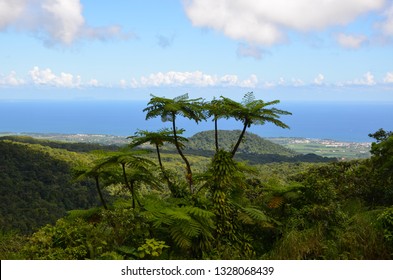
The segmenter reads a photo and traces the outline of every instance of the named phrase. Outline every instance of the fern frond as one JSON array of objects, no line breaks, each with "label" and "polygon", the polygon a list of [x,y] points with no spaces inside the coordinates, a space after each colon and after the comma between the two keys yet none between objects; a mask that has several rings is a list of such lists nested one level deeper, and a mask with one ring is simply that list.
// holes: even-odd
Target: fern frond
[{"label": "fern frond", "polygon": [[183,208],[188,214],[192,214],[194,218],[198,218],[198,217],[206,219],[212,218],[216,215],[210,211],[206,210],[196,207],[186,206],[188,207],[183,207]]},{"label": "fern frond", "polygon": [[246,224],[254,224],[255,222],[250,216],[243,212],[239,212],[241,213],[238,213],[238,218],[241,223]]},{"label": "fern frond", "polygon": [[243,210],[242,211],[249,216],[254,220],[258,222],[268,222],[269,220],[265,213],[258,209],[254,208],[245,207],[241,209]]},{"label": "fern frond", "polygon": [[285,200],[283,196],[275,196],[268,202],[267,206],[271,209],[276,209],[282,206],[283,205]]},{"label": "fern frond", "polygon": [[170,233],[170,234],[176,245],[183,249],[190,248],[192,244],[190,237],[189,237],[183,233],[183,231],[179,228],[173,228]]}]

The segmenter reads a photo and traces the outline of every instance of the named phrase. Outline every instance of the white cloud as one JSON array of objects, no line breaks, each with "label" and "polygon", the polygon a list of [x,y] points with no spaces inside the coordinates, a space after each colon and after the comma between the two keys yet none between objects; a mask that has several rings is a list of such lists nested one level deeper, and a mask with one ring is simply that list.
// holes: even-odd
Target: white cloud
[{"label": "white cloud", "polygon": [[251,44],[270,45],[281,42],[286,39],[286,33],[288,29],[304,32],[311,31],[322,30],[328,27],[347,24],[353,21],[359,16],[368,12],[382,9],[387,0],[348,0],[344,1],[340,0],[319,1],[311,0],[274,0],[261,0],[257,1],[253,0],[186,0],[184,5],[186,13],[194,26],[211,28],[222,32],[227,36],[236,40],[243,40]]},{"label": "white cloud", "polygon": [[383,83],[393,83],[393,72],[390,72],[386,73],[386,75],[383,81],[385,82]]},{"label": "white cloud", "polygon": [[292,85],[296,87],[304,86],[305,84],[306,83],[302,80],[297,78],[293,78],[292,81]]},{"label": "white cloud", "polygon": [[276,86],[276,83],[272,82],[267,81],[269,82],[264,82],[263,87],[266,88],[272,88]]},{"label": "white cloud", "polygon": [[382,31],[385,35],[392,36],[393,34],[393,3],[391,3],[389,7],[385,9],[383,15],[385,18],[385,20],[377,26],[382,30]]},{"label": "white cloud", "polygon": [[15,71],[11,71],[7,76],[0,76],[0,85],[7,86],[17,86],[24,85],[25,83],[25,81],[17,76],[16,72]]},{"label": "white cloud", "polygon": [[278,85],[282,85],[282,86],[286,84],[286,80],[282,77],[280,77],[278,83]]},{"label": "white cloud", "polygon": [[92,79],[86,84],[89,86],[94,87],[98,87],[99,85],[99,83],[97,79]]},{"label": "white cloud", "polygon": [[121,82],[119,83],[121,88],[126,88],[127,86],[127,81],[123,79],[119,81]]},{"label": "white cloud", "polygon": [[94,39],[105,40],[111,38],[127,38],[128,35],[124,34],[119,26],[91,27],[86,24],[82,14],[83,8],[80,0],[15,0],[11,1],[7,0],[0,0],[0,31],[10,28],[24,32],[31,32],[43,40],[48,44],[52,44],[59,43],[66,46],[71,44],[80,39]]},{"label": "white cloud", "polygon": [[237,75],[225,75],[220,78],[220,84],[224,85],[225,86],[234,86],[238,85],[239,79]]},{"label": "white cloud", "polygon": [[239,86],[242,87],[251,88],[255,88],[257,86],[258,82],[257,76],[253,74],[254,75],[251,75],[249,79],[244,80],[240,82]]},{"label": "white cloud", "polygon": [[182,72],[171,71],[164,73],[160,72],[141,77],[139,80],[134,78],[133,77],[130,84],[132,88],[145,87],[151,87],[170,86],[174,87],[181,86],[195,86],[199,87],[218,86],[223,86],[254,87],[258,84],[258,80],[256,75],[251,75],[248,79],[242,80],[236,75],[226,75],[219,77],[220,76],[206,74],[200,71],[188,72]]},{"label": "white cloud", "polygon": [[142,77],[140,80],[140,84],[143,86],[182,86],[186,85],[199,86],[212,86],[216,84],[217,78],[213,76],[205,74],[199,71],[191,72],[179,72],[172,71],[165,73],[160,72],[158,73],[149,75],[149,77]]},{"label": "white cloud", "polygon": [[318,75],[314,80],[314,84],[318,85],[322,85],[324,82],[325,78],[323,74],[318,74]]},{"label": "white cloud", "polygon": [[24,9],[27,3],[27,0],[15,0],[11,1],[7,0],[0,0],[0,30],[7,28],[9,25],[13,24],[19,20],[23,15]]},{"label": "white cloud", "polygon": [[81,77],[79,76],[74,77],[72,74],[63,72],[58,75],[54,74],[51,69],[48,68],[41,71],[39,67],[35,66],[32,70],[29,71],[29,74],[33,83],[37,85],[44,85],[60,87],[66,87],[71,88],[80,87],[81,83]]},{"label": "white cloud", "polygon": [[362,46],[368,40],[366,36],[362,35],[349,35],[342,33],[341,33],[336,36],[337,43],[338,42],[342,47],[352,49],[356,49]]},{"label": "white cloud", "polygon": [[363,78],[359,79],[356,79],[352,81],[346,83],[349,85],[360,85],[371,86],[376,85],[375,79],[374,75],[370,72],[368,72],[363,75]]},{"label": "white cloud", "polygon": [[82,6],[79,0],[57,0],[53,1],[49,0],[41,1],[41,8],[45,19],[43,27],[50,35],[55,41],[59,41],[69,45],[75,40],[85,23],[84,19],[82,15]]}]

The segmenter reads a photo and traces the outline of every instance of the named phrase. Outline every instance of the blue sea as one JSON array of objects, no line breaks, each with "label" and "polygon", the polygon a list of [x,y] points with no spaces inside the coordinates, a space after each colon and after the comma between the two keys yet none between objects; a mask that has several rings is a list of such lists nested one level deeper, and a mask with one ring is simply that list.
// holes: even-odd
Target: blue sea
[{"label": "blue sea", "polygon": [[[170,127],[170,123],[162,123],[159,118],[146,121],[143,109],[147,106],[147,101],[0,101],[0,132],[24,133],[53,133],[76,134],[103,134],[123,136],[132,136],[137,129],[150,130],[157,130],[163,127]],[[270,124],[252,127],[250,131],[264,137],[303,137],[308,138],[331,139],[342,141],[361,142],[372,142],[368,135],[381,128],[388,130],[393,130],[393,103],[353,102],[296,102],[292,101],[278,103],[277,108],[292,112],[292,116],[283,116],[281,120],[290,126],[290,129],[278,128]],[[197,132],[214,128],[212,121],[203,122],[198,125],[191,121],[179,118],[177,126],[186,130],[185,136],[191,136]],[[234,120],[219,120],[219,129],[242,129],[242,124]]]}]

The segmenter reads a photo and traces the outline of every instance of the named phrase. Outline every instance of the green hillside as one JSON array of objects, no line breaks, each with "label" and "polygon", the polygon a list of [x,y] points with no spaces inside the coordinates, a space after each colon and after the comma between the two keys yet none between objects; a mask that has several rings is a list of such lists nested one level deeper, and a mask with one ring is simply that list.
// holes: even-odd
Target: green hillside
[{"label": "green hillside", "polygon": [[103,150],[101,149],[110,150],[115,150],[119,147],[114,144],[110,144],[106,145],[99,143],[85,143],[76,141],[70,142],[64,140],[56,139],[50,139],[54,137],[50,134],[47,134],[48,138],[44,138],[46,134],[38,134],[41,138],[37,138],[33,136],[27,135],[9,135],[1,137],[0,136],[0,140],[8,140],[21,143],[34,144],[38,144],[42,146],[45,146],[58,149],[63,149],[68,151],[79,152],[89,152],[95,150]]},{"label": "green hillside", "polygon": [[[294,156],[298,154],[294,151],[280,145],[264,139],[257,135],[252,133],[247,132],[245,136],[244,140],[240,146],[238,152],[246,154],[273,154],[287,156]],[[195,150],[214,151],[214,131],[212,130],[197,133],[189,138],[189,142],[187,144],[187,148],[191,150]],[[219,134],[219,144],[220,148],[226,150],[230,150],[236,142],[241,132],[242,131],[236,130],[220,130],[218,136]]]},{"label": "green hillside", "polygon": [[69,209],[88,208],[98,204],[97,197],[94,185],[86,183],[77,183],[72,180],[71,165],[76,162],[85,160],[82,154],[35,144],[19,143],[15,137],[14,141],[8,140],[0,140],[0,230],[17,229],[25,233],[29,233],[46,224],[55,222],[58,218],[63,217]]},{"label": "green hillside", "polygon": [[[212,159],[188,154],[195,175],[194,188],[189,190],[181,158],[168,150],[162,157],[164,168],[145,160],[157,161],[155,153],[148,154],[142,158],[136,158],[131,155],[143,155],[138,151],[121,149],[115,152],[102,151],[103,158],[96,162],[98,155],[53,148],[56,143],[16,137],[0,140],[0,259],[11,259],[197,259],[390,259],[392,255],[392,218],[391,137],[384,141],[373,145],[371,160],[339,162],[329,164],[277,163],[252,166],[232,160],[228,153],[221,151],[215,154]],[[109,179],[100,181],[109,208],[99,207],[97,190],[90,180],[77,183],[72,179],[71,168],[79,163],[90,163],[100,167]],[[242,152],[246,159],[273,155]],[[125,162],[125,176],[120,175],[122,162]],[[300,158],[296,156],[275,155],[284,158]],[[133,193],[124,188],[134,186]],[[365,247],[364,240],[369,240]]]},{"label": "green hillside", "polygon": [[[244,140],[241,144],[235,157],[237,160],[246,161],[250,164],[262,164],[278,162],[332,162],[337,159],[324,157],[311,153],[305,154],[301,154],[283,146],[272,142],[252,133],[246,133]],[[186,154],[209,157],[213,156],[215,147],[214,146],[214,131],[203,131],[189,138],[186,147]],[[219,148],[230,152],[241,131],[235,130],[231,131],[227,130],[219,130]]]}]

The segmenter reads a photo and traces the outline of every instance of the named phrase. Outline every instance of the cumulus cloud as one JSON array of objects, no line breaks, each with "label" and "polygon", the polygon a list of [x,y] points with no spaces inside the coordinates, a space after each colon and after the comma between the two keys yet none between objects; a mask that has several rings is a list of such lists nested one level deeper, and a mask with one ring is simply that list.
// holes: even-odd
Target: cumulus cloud
[{"label": "cumulus cloud", "polygon": [[290,1],[286,0],[261,0],[257,1],[253,0],[186,0],[184,6],[185,10],[188,17],[194,26],[210,28],[222,32],[227,36],[236,40],[243,40],[251,44],[270,45],[282,42],[286,39],[287,29],[304,32],[322,30],[331,26],[344,25],[351,22],[361,15],[371,11],[379,10],[383,8],[387,0],[348,0],[344,1],[338,0],[323,1],[307,0],[294,0]]},{"label": "cumulus cloud", "polygon": [[354,85],[371,86],[376,85],[375,77],[374,76],[371,72],[366,72],[361,79],[356,79],[352,81],[346,83],[349,85]]},{"label": "cumulus cloud", "polygon": [[282,77],[280,77],[278,83],[278,85],[284,86],[286,84],[286,80]]},{"label": "cumulus cloud", "polygon": [[306,85],[306,83],[302,80],[298,78],[292,78],[292,85],[296,87],[300,87]]},{"label": "cumulus cloud", "polygon": [[393,83],[393,72],[390,72],[386,73],[386,75],[383,81],[385,82],[383,83]]},{"label": "cumulus cloud", "polygon": [[24,11],[24,7],[26,6],[27,2],[26,0],[16,0],[10,1],[4,0],[0,0],[0,30],[7,28],[8,26],[17,22],[23,15]]},{"label": "cumulus cloud", "polygon": [[266,88],[272,88],[278,85],[274,82],[266,81],[268,82],[264,82],[263,87]]},{"label": "cumulus cloud", "polygon": [[23,32],[30,32],[34,34],[38,37],[44,40],[46,44],[54,44],[58,43],[68,46],[80,39],[91,39],[106,40],[112,38],[128,38],[129,34],[123,33],[120,27],[115,25],[103,27],[91,27],[87,25],[82,14],[83,8],[79,0],[15,0],[11,1],[5,0],[0,0],[0,31],[6,30],[11,28]]},{"label": "cumulus cloud", "polygon": [[378,26],[382,31],[385,35],[392,36],[393,34],[393,4],[392,2],[388,8],[387,8],[383,14],[385,20],[379,24],[378,25]]},{"label": "cumulus cloud", "polygon": [[365,43],[368,41],[367,37],[363,35],[349,35],[342,33],[341,33],[336,36],[337,43],[338,42],[342,47],[352,49],[356,49],[360,47]]},{"label": "cumulus cloud", "polygon": [[142,77],[140,83],[143,86],[182,86],[186,85],[199,86],[212,86],[216,84],[217,78],[213,76],[205,74],[200,71],[190,72],[181,72],[169,71],[171,72],[163,73],[161,72],[149,75],[148,77]]},{"label": "cumulus cloud", "polygon": [[99,83],[97,79],[92,79],[86,84],[89,86],[94,87],[98,87],[99,85]]},{"label": "cumulus cloud", "polygon": [[252,74],[254,75],[251,75],[249,79],[244,80],[240,82],[239,86],[241,87],[250,88],[254,88],[256,87],[258,83],[258,79],[256,75]]},{"label": "cumulus cloud", "polygon": [[318,75],[314,80],[314,84],[318,85],[322,85],[324,82],[325,78],[323,74],[318,74]]},{"label": "cumulus cloud", "polygon": [[119,83],[121,88],[126,88],[127,86],[127,81],[123,79],[121,79]]},{"label": "cumulus cloud", "polygon": [[5,76],[0,75],[0,85],[5,86],[15,86],[24,85],[25,83],[25,81],[23,79],[18,77],[15,71],[11,71],[10,74],[9,74]]},{"label": "cumulus cloud", "polygon": [[258,84],[258,80],[256,75],[252,75],[247,79],[242,80],[236,75],[226,75],[219,77],[220,76],[206,74],[200,71],[188,72],[182,72],[171,71],[164,73],[160,72],[141,77],[139,80],[132,78],[130,85],[135,88],[142,87],[151,87],[170,86],[174,87],[181,86],[195,86],[199,87],[218,86],[231,86],[246,87],[250,88],[254,87]]},{"label": "cumulus cloud", "polygon": [[45,85],[59,87],[66,87],[71,88],[80,87],[81,83],[81,76],[75,76],[69,73],[62,72],[58,75],[54,74],[51,69],[47,68],[43,70],[36,66],[31,70],[29,72],[30,77],[34,85]]}]

